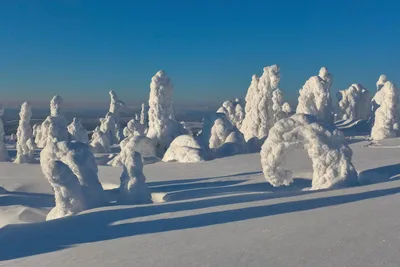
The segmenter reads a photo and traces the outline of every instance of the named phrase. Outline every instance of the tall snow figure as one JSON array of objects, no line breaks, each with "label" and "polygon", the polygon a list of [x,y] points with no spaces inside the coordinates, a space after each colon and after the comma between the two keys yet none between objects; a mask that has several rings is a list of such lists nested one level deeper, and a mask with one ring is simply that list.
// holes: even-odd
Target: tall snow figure
[{"label": "tall snow figure", "polygon": [[392,138],[398,136],[399,130],[399,122],[397,106],[399,101],[399,94],[397,89],[395,85],[391,82],[387,81],[375,95],[374,100],[379,106],[375,113],[375,121],[371,133],[371,138],[374,140],[380,140],[388,138]]},{"label": "tall snow figure", "polygon": [[[88,145],[80,142],[71,142],[67,141],[57,142],[53,142],[49,140],[46,146],[40,154],[40,163],[44,174],[54,188],[56,195],[56,206],[49,214],[47,219],[53,219],[68,215],[87,209],[99,206],[104,204],[104,194],[102,186],[97,177],[98,170],[94,156]],[[60,193],[56,192],[59,188]],[[58,160],[63,163],[57,163]]]},{"label": "tall snow figure", "polygon": [[360,84],[352,84],[348,89],[340,91],[337,95],[338,101],[339,111],[340,109],[339,118],[346,120],[357,120],[361,119],[365,120],[369,119],[371,112],[371,98],[369,93],[367,89],[363,88]]},{"label": "tall snow figure", "polygon": [[313,76],[308,80],[300,91],[300,95],[298,99],[298,105],[295,113],[307,114],[316,116],[319,119],[328,123],[333,123],[332,108],[332,103],[330,90],[332,82],[332,78],[327,69],[328,68],[323,67],[320,71],[318,76]]},{"label": "tall snow figure", "polygon": [[4,113],[4,109],[0,108],[0,162],[6,162],[10,161],[10,158],[4,142],[5,136],[4,123],[3,125],[2,117]]},{"label": "tall snow figure", "polygon": [[112,89],[109,93],[111,99],[110,102],[109,113],[113,114],[115,126],[115,141],[119,143],[123,138],[122,130],[120,127],[120,114],[121,110],[125,107],[125,103],[123,101],[119,100],[118,99],[117,95],[114,90],[113,92]]},{"label": "tall snow figure", "polygon": [[39,148],[43,148],[46,144],[50,134],[50,125],[53,124],[53,135],[57,136],[58,141],[64,141],[68,140],[67,124],[65,119],[61,112],[61,105],[63,101],[60,96],[56,95],[52,99],[50,103],[50,114],[42,124],[40,128],[40,133],[38,133],[35,140]]},{"label": "tall snow figure", "polygon": [[36,146],[33,139],[33,131],[30,124],[30,121],[32,114],[30,105],[26,102],[21,105],[21,109],[19,114],[20,118],[19,125],[17,131],[17,142],[16,146],[17,152],[16,158],[14,162],[17,163],[31,163],[35,161],[34,155]]},{"label": "tall snow figure", "polygon": [[68,131],[70,134],[72,138],[72,140],[78,141],[83,143],[87,143],[89,142],[88,137],[88,133],[84,127],[83,126],[80,119],[76,118],[73,118],[73,120],[69,126],[68,124]]},{"label": "tall snow figure", "polygon": [[318,121],[316,117],[302,114],[296,114],[288,118],[283,119],[276,123],[272,129],[262,148],[261,155],[261,161],[265,178],[268,182],[274,186],[288,185],[293,182],[292,173],[288,170],[282,168],[285,154],[291,149],[304,147],[312,161],[313,171],[312,189],[323,189],[344,186],[354,185],[358,183],[358,175],[351,162],[352,152],[347,143],[343,134],[338,130],[326,127]]},{"label": "tall snow figure", "polygon": [[261,140],[267,137],[269,130],[275,122],[275,115],[273,107],[273,92],[278,89],[280,78],[280,70],[278,65],[274,65],[264,68],[263,75],[259,78],[255,75],[253,75],[252,80],[245,99],[246,103],[245,110],[246,114],[240,129],[247,141],[254,138]]},{"label": "tall snow figure", "polygon": [[120,197],[119,201],[123,203],[136,204],[146,204],[152,202],[151,195],[145,182],[146,179],[143,173],[143,166],[142,159],[140,153],[135,151],[124,158],[123,165],[123,172],[120,178]]},{"label": "tall snow figure", "polygon": [[173,140],[178,136],[185,133],[185,131],[179,122],[175,121],[172,105],[172,99],[173,87],[171,81],[161,69],[152,79],[150,86],[149,109],[149,127],[147,137],[156,140],[158,149],[157,154],[161,158]]}]

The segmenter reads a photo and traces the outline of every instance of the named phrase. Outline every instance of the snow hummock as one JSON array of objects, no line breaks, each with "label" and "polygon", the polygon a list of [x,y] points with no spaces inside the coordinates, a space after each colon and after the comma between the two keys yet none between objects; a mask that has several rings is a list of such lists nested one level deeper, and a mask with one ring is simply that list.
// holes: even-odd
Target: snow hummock
[{"label": "snow hummock", "polygon": [[100,130],[100,127],[96,127],[92,135],[92,138],[90,142],[90,146],[93,152],[96,153],[107,153],[111,152],[111,145],[109,141],[108,136]]},{"label": "snow hummock", "polygon": [[44,149],[40,152],[40,163],[44,174],[49,181],[55,191],[56,205],[48,215],[47,220],[55,219],[61,217],[73,214],[82,210],[99,206],[104,204],[105,199],[103,189],[97,177],[98,170],[93,153],[88,145],[80,142],[73,141],[51,142],[49,141]]},{"label": "snow hummock", "polygon": [[119,202],[126,204],[147,204],[152,202],[150,192],[146,184],[146,179],[143,173],[143,167],[142,158],[139,152],[134,151],[134,152],[126,155],[123,159],[123,172],[120,178],[119,197]]},{"label": "snow hummock", "polygon": [[300,95],[298,99],[298,105],[295,113],[307,114],[315,116],[322,121],[329,123],[333,123],[332,108],[332,103],[330,90],[331,88],[332,80],[331,76],[328,71],[324,66],[320,71],[318,76],[314,76],[309,79],[300,90]]},{"label": "snow hummock", "polygon": [[200,146],[199,142],[193,136],[189,135],[180,135],[173,141],[163,157],[162,161],[167,162],[193,163],[204,161],[207,156],[206,150]]},{"label": "snow hummock", "polygon": [[71,140],[80,141],[78,142],[87,143],[89,142],[88,136],[88,133],[86,129],[83,126],[80,119],[78,118],[73,118],[73,120],[70,125],[68,125],[67,129],[71,136]]},{"label": "snow hummock", "polygon": [[33,132],[30,124],[30,120],[32,115],[30,104],[25,102],[21,105],[21,109],[19,114],[20,118],[19,125],[17,131],[17,142],[16,147],[17,153],[16,157],[14,161],[16,163],[33,163],[35,160],[35,151],[36,147],[35,143],[33,139]]},{"label": "snow hummock", "polygon": [[399,95],[398,90],[394,84],[390,81],[386,81],[383,86],[376,93],[373,100],[379,106],[375,113],[374,125],[373,125],[371,133],[371,138],[374,140],[380,140],[388,138],[392,138],[398,136],[399,130],[399,120],[398,111]]},{"label": "snow hummock", "polygon": [[312,189],[324,189],[341,186],[357,184],[358,175],[351,161],[352,155],[352,151],[348,146],[344,136],[339,130],[328,128],[318,122],[316,118],[312,116],[301,114],[296,114],[288,118],[283,119],[276,123],[272,129],[262,148],[261,155],[261,161],[263,168],[264,175],[268,182],[274,186],[288,185],[293,182],[292,172],[282,168],[282,164],[287,151],[294,148],[300,148],[304,147],[312,161],[313,167],[313,172]]},{"label": "snow hummock", "polygon": [[348,89],[338,92],[337,96],[338,100],[339,112],[339,118],[345,120],[358,120],[362,119],[364,120],[368,120],[371,114],[371,98],[368,90],[363,87],[362,85],[358,84],[352,84]]},{"label": "snow hummock", "polygon": [[10,158],[4,141],[5,139],[5,133],[4,126],[2,118],[4,111],[3,109],[0,109],[0,162],[5,162],[10,161]]},{"label": "snow hummock", "polygon": [[153,77],[150,85],[149,108],[148,117],[149,115],[149,128],[146,136],[157,141],[157,155],[162,157],[172,141],[178,136],[186,133],[181,124],[175,120],[172,104],[172,99],[173,87],[169,78],[164,71],[160,70]]},{"label": "snow hummock", "polygon": [[123,140],[120,144],[121,151],[117,156],[108,163],[108,165],[115,166],[123,166],[124,163],[127,157],[131,156],[135,152],[139,152],[143,158],[146,163],[151,161],[152,162],[157,160],[156,151],[156,145],[155,141],[145,136],[133,135]]}]

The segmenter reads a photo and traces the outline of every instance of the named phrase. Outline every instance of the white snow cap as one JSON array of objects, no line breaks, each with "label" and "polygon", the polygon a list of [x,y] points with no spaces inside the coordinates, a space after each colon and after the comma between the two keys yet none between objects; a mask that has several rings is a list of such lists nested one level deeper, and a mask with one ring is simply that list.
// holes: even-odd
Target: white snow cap
[{"label": "white snow cap", "polygon": [[90,208],[96,207],[105,203],[104,194],[102,186],[97,177],[98,170],[93,153],[91,151],[89,146],[80,142],[70,142],[66,141],[60,142],[50,142],[50,140],[40,154],[40,161],[43,173],[49,181],[53,188],[56,194],[56,207],[47,215],[47,220],[53,219],[68,215]]},{"label": "white snow cap", "polygon": [[149,127],[147,137],[157,140],[158,154],[161,158],[172,141],[178,136],[187,132],[185,131],[179,122],[175,121],[172,105],[172,100],[173,86],[165,72],[160,69],[152,79],[150,86],[149,107]]},{"label": "white snow cap", "polygon": [[300,91],[300,95],[298,99],[298,105],[295,113],[307,114],[316,116],[319,119],[328,123],[333,123],[331,94],[330,91],[332,82],[332,78],[327,69],[324,67],[320,69],[319,76],[313,76],[308,80]]},{"label": "white snow cap", "polygon": [[129,154],[124,157],[123,166],[123,172],[120,178],[120,195],[119,200],[121,203],[138,204],[146,204],[152,202],[151,195],[145,182],[146,179],[143,173],[143,166],[141,154],[136,151],[130,154]]},{"label": "white snow cap", "polygon": [[167,162],[193,163],[204,161],[206,157],[206,152],[200,145],[194,137],[190,135],[180,135],[173,141],[163,157],[162,161]]},{"label": "white snow cap", "polygon": [[371,133],[371,138],[374,140],[381,140],[383,139],[397,137],[399,132],[399,122],[398,109],[399,95],[398,90],[395,85],[391,81],[387,81],[379,91],[377,91],[374,97],[374,100],[379,107],[375,113],[375,121]]},{"label": "white snow cap", "polygon": [[316,117],[302,114],[296,114],[288,118],[283,119],[276,123],[272,129],[262,148],[261,155],[261,161],[265,178],[268,182],[274,186],[288,185],[293,182],[292,173],[288,170],[283,169],[284,156],[290,149],[303,147],[307,150],[313,165],[313,172],[312,189],[323,189],[357,184],[358,175],[351,161],[352,151],[349,147],[343,134],[338,130],[326,127],[317,120]]},{"label": "white snow cap", "polygon": [[5,162],[10,161],[10,158],[4,142],[5,138],[5,134],[4,125],[2,120],[2,116],[4,111],[1,108],[0,111],[0,162]]},{"label": "white snow cap", "polygon": [[111,148],[110,143],[106,134],[101,131],[99,127],[98,128],[97,126],[92,135],[92,140],[91,138],[90,146],[94,154],[95,153],[109,153],[111,152]]},{"label": "white snow cap", "polygon": [[281,91],[276,92],[274,98],[274,91],[278,90],[280,79],[280,70],[278,65],[273,65],[265,68],[263,74],[259,79],[256,75],[252,75],[252,80],[246,96],[245,116],[240,129],[244,136],[246,141],[247,141],[253,138],[262,139],[268,136],[269,131],[276,121],[285,116],[281,111],[282,111],[283,100]]},{"label": "white snow cap", "polygon": [[337,97],[338,95],[339,116],[341,119],[348,120],[357,120],[361,119],[366,120],[370,117],[371,109],[371,98],[368,90],[363,87],[359,84],[352,84],[348,89],[338,92]]},{"label": "white snow cap", "polygon": [[20,114],[20,118],[19,125],[17,131],[17,142],[16,146],[17,152],[16,158],[14,162],[17,163],[33,163],[35,160],[34,155],[35,157],[35,152],[36,146],[33,139],[33,132],[30,124],[30,120],[32,115],[30,104],[25,101],[21,106]]},{"label": "white snow cap", "polygon": [[73,120],[69,126],[68,124],[68,131],[70,134],[72,138],[72,140],[75,140],[80,142],[87,143],[89,142],[88,136],[88,132],[86,130],[83,126],[80,119],[76,118],[73,118]]}]

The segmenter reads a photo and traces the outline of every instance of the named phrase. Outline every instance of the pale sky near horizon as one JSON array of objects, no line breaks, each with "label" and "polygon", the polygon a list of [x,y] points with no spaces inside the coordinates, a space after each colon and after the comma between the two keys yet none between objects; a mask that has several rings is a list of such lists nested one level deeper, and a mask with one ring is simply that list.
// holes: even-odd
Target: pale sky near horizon
[{"label": "pale sky near horizon", "polygon": [[164,69],[175,85],[175,103],[216,104],[228,99],[244,96],[253,74],[261,75],[263,66],[279,64],[281,68],[281,87],[287,99],[293,101],[297,99],[299,89],[309,77],[317,74],[320,67],[327,66],[334,78],[333,91],[343,90],[352,83],[358,82],[375,92],[375,83],[382,72],[395,83],[400,83],[399,71],[400,47],[400,26],[398,14],[400,5],[397,1],[342,0],[332,1],[238,1],[207,0],[201,1],[131,1],[77,0],[63,1],[40,0],[36,1],[1,1],[0,6],[0,40],[2,51],[0,62],[0,104],[27,102],[48,103],[52,95],[59,94],[68,102],[90,106],[108,102],[108,90],[114,89],[127,104],[147,101],[151,77],[160,69]]}]

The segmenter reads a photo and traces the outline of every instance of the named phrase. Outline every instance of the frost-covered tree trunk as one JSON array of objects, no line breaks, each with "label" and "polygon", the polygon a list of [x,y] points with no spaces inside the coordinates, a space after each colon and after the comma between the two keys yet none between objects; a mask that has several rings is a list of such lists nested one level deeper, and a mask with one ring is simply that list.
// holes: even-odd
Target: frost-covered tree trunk
[{"label": "frost-covered tree trunk", "polygon": [[353,84],[347,89],[339,92],[337,96],[338,96],[339,118],[347,120],[357,120],[362,119],[366,120],[370,117],[371,107],[371,98],[368,91],[359,84]]},{"label": "frost-covered tree trunk", "polygon": [[298,99],[298,105],[295,113],[314,115],[319,119],[328,123],[333,123],[332,107],[332,103],[330,90],[332,82],[332,77],[328,72],[327,68],[323,67],[320,71],[318,76],[313,76],[308,80],[300,91],[300,95]]},{"label": "frost-covered tree trunk", "polygon": [[146,179],[143,173],[143,166],[141,154],[135,151],[124,158],[123,165],[123,172],[120,178],[120,196],[119,201],[123,203],[136,204],[146,204],[152,202],[150,193],[146,184]]},{"label": "frost-covered tree trunk", "polygon": [[173,87],[169,79],[163,71],[158,71],[152,79],[150,86],[149,109],[148,116],[149,114],[149,127],[147,137],[157,140],[158,156],[162,157],[173,140],[178,136],[186,133],[180,123],[175,120],[172,105],[172,97]]},{"label": "frost-covered tree trunk", "polygon": [[26,102],[21,105],[21,109],[19,114],[20,118],[19,125],[17,131],[17,142],[16,147],[17,153],[16,158],[14,162],[17,163],[33,163],[35,160],[35,152],[36,146],[33,139],[33,132],[30,123],[30,121],[32,114],[30,105]]},{"label": "frost-covered tree trunk", "polygon": [[0,109],[0,162],[6,162],[10,161],[10,158],[4,142],[5,138],[5,134],[4,125],[2,119],[2,118],[4,111],[3,109]]},{"label": "frost-covered tree trunk", "polygon": [[78,141],[84,143],[88,143],[89,141],[88,137],[88,133],[84,127],[83,126],[80,119],[76,118],[73,118],[73,120],[69,126],[68,124],[68,131],[70,134],[72,138],[72,140]]},{"label": "frost-covered tree trunk", "polygon": [[379,107],[378,108],[375,113],[375,121],[371,133],[371,138],[374,140],[381,140],[383,139],[397,137],[399,132],[399,121],[398,112],[399,94],[397,89],[395,85],[391,82],[387,81],[376,94],[374,97],[374,100]]}]

